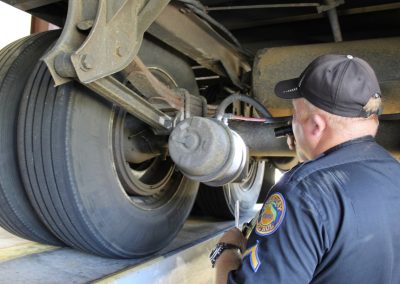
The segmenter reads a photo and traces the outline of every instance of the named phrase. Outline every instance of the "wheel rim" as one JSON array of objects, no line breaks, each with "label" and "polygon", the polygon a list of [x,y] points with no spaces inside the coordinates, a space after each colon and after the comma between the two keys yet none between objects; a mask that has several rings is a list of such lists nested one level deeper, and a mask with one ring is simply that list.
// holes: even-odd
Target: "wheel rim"
[{"label": "wheel rim", "polygon": [[257,161],[253,160],[250,162],[248,174],[244,180],[239,184],[238,189],[239,187],[241,191],[246,192],[250,191],[254,183],[256,176],[257,172],[257,168],[258,164]]},{"label": "wheel rim", "polygon": [[[136,137],[130,133],[133,124],[135,128],[139,127],[145,131],[149,131],[149,129],[144,123],[117,107],[114,107],[113,132],[113,148],[115,164],[116,169],[121,182],[124,186],[125,193],[129,196],[130,200],[138,206],[144,209],[154,209],[163,205],[172,197],[177,187],[176,180],[179,180],[183,176],[177,172],[175,165],[170,158],[163,157],[161,155],[141,163],[135,164],[128,162],[124,152],[126,139],[132,139],[128,136]],[[178,86],[175,80],[164,70],[158,67],[147,67],[155,77],[170,88],[177,88]],[[127,82],[125,82],[128,87],[133,87]],[[179,174],[179,178],[175,177]]]},{"label": "wheel rim", "polygon": [[139,164],[135,164],[129,163],[125,157],[124,150],[124,142],[126,119],[130,116],[120,109],[115,109],[115,117],[113,125],[113,144],[114,160],[117,173],[126,193],[130,198],[134,202],[149,209],[160,206],[168,200],[173,194],[173,190],[174,186],[171,186],[173,176],[177,174],[175,170],[175,166],[170,159],[162,160],[162,157],[157,157]]},{"label": "wheel rim", "polygon": [[231,183],[223,186],[224,194],[225,198],[227,201],[227,205],[232,214],[234,213],[235,200],[241,200],[240,206],[242,215],[247,214],[245,210],[251,209],[251,205],[256,202],[257,198],[254,199],[254,203],[252,200],[242,200],[241,197],[250,196],[250,192],[255,191],[260,192],[261,187],[256,184],[260,178],[260,171],[262,172],[264,169],[264,162],[260,162],[253,160],[250,163],[249,172],[246,178],[240,183]]}]

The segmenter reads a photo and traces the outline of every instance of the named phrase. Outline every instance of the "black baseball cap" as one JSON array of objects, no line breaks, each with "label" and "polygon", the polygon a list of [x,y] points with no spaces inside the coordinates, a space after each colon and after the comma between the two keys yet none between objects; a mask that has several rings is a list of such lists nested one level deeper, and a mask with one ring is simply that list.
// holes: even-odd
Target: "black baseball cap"
[{"label": "black baseball cap", "polygon": [[379,99],[381,96],[381,91],[375,73],[368,63],[362,59],[348,55],[324,55],[317,58],[309,64],[299,77],[292,79],[279,82],[275,87],[276,96],[286,99],[305,98],[312,104],[321,109],[333,114],[346,117],[367,117],[374,113],[363,109],[372,98]]}]

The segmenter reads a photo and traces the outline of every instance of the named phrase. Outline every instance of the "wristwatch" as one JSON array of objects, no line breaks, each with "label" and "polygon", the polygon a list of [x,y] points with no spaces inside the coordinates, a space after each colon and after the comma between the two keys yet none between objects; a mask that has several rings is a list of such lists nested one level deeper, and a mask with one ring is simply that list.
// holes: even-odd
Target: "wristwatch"
[{"label": "wristwatch", "polygon": [[216,247],[213,249],[209,257],[209,259],[210,259],[213,269],[218,258],[222,253],[225,249],[236,249],[240,251],[241,251],[240,247],[236,245],[227,243],[220,242],[222,243],[217,243]]}]

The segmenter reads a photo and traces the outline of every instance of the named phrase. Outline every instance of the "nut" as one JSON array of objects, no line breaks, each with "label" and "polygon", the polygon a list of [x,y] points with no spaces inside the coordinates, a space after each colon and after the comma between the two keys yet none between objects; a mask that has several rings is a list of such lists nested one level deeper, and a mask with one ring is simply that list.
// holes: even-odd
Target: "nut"
[{"label": "nut", "polygon": [[86,55],[88,54],[84,55],[83,55],[81,59],[81,66],[82,66],[84,71],[86,71],[90,69],[94,68],[94,58],[90,55]]},{"label": "nut", "polygon": [[123,57],[127,55],[128,54],[128,50],[124,47],[117,47],[117,48],[116,52],[119,57]]}]

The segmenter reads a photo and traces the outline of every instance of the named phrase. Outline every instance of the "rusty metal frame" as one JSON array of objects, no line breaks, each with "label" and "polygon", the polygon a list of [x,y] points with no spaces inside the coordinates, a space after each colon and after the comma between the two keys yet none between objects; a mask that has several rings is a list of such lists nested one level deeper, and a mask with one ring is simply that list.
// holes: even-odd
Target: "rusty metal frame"
[{"label": "rusty metal frame", "polygon": [[178,94],[176,90],[171,89],[156,78],[139,58],[135,57],[133,61],[121,72],[126,80],[130,82],[142,95],[149,99],[152,98],[160,98],[176,110],[180,110],[183,106],[183,98]]},{"label": "rusty metal frame", "polygon": [[43,56],[42,60],[45,62],[53,78],[56,85],[60,85],[69,81],[77,75],[71,61],[71,56],[82,44],[86,38],[86,34],[77,28],[80,23],[88,23],[93,22],[96,16],[99,1],[95,0],[69,0],[68,5],[68,12],[66,22],[61,35],[57,42],[51,50]]},{"label": "rusty metal frame", "polygon": [[[141,45],[144,33],[169,2],[171,0],[107,0],[101,0],[99,3],[96,20],[92,29],[87,39],[77,51],[72,54],[71,59],[80,81],[88,83],[119,71],[127,66],[137,54]],[[90,65],[84,62],[90,61]]]},{"label": "rusty metal frame", "polygon": [[[69,10],[63,32],[57,43],[43,58],[53,77],[56,85],[62,84],[72,79],[77,79],[108,100],[118,105],[131,114],[136,116],[148,124],[159,133],[168,131],[173,125],[173,120],[159,109],[146,100],[150,98],[161,99],[184,116],[193,114],[200,115],[207,115],[207,105],[204,99],[195,97],[184,90],[171,90],[156,78],[136,56],[140,48],[144,33],[152,25],[150,30],[153,34],[205,66],[216,71],[220,74],[229,77],[237,86],[241,86],[240,78],[243,72],[247,72],[251,70],[247,57],[236,47],[220,35],[205,21],[187,10],[182,11],[178,6],[168,4],[170,0],[69,0]],[[109,75],[121,71],[140,93],[140,95]]]},{"label": "rusty metal frame", "polygon": [[223,37],[206,22],[186,8],[170,4],[168,0],[99,0],[69,0],[69,11],[63,32],[59,40],[52,50],[43,57],[57,85],[62,84],[76,77],[83,83],[88,83],[119,71],[126,67],[136,55],[140,47],[144,32],[148,29],[151,34],[191,58],[220,75],[228,77],[237,86],[242,87],[241,78],[242,73],[251,71],[251,65],[247,56],[238,48]]},{"label": "rusty metal frame", "polygon": [[119,71],[127,66],[137,54],[145,31],[164,8],[170,0],[68,0],[68,14],[62,35],[56,44],[43,58],[49,69],[57,86],[77,77],[82,83],[88,83]]},{"label": "rusty metal frame", "polygon": [[86,85],[86,86],[108,100],[118,105],[150,126],[158,133],[167,133],[172,129],[173,123],[172,118],[156,108],[146,100],[111,76],[102,78]]},{"label": "rusty metal frame", "polygon": [[[149,102],[154,101],[158,101],[161,103],[160,108],[165,110],[165,108],[180,112],[183,117],[186,118],[194,115],[199,116],[205,116],[207,113],[207,102],[204,97],[194,95],[183,89],[169,87],[162,82],[155,76],[151,72],[140,59],[139,57],[135,57],[134,59],[121,73],[126,81],[130,82],[141,95],[149,100]],[[176,119],[181,119],[177,115]]]},{"label": "rusty metal frame", "polygon": [[212,70],[218,74],[224,76],[229,77],[236,86],[242,86],[240,78],[243,73],[251,70],[250,62],[245,54],[215,31],[211,26],[201,19],[188,9],[175,5],[169,4],[150,27],[148,32],[162,41],[178,50],[207,68]]}]

